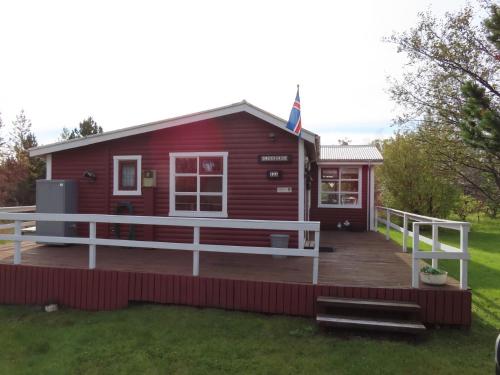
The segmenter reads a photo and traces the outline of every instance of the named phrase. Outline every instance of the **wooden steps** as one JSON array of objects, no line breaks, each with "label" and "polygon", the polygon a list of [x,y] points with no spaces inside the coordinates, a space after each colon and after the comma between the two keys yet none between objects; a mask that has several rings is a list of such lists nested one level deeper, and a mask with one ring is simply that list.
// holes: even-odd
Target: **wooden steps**
[{"label": "wooden steps", "polygon": [[390,332],[398,332],[416,334],[424,332],[426,328],[419,320],[420,310],[420,306],[414,303],[397,301],[327,297],[321,296],[317,298],[317,312],[316,321],[320,326],[324,326],[348,329],[360,329]]}]

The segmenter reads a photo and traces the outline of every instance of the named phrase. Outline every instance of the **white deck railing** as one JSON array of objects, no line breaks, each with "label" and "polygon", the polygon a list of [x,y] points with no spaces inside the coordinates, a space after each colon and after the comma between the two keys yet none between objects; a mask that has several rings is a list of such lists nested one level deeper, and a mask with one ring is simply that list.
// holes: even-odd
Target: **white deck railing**
[{"label": "white deck railing", "polygon": [[[72,214],[0,212],[0,220],[13,221],[13,224],[6,224],[15,229],[13,234],[0,234],[0,240],[7,240],[14,241],[14,264],[21,264],[21,241],[27,241],[49,243],[89,245],[89,268],[93,270],[96,266],[96,246],[116,246],[170,250],[184,250],[193,252],[193,276],[199,276],[199,251],[212,252],[296,256],[313,257],[313,269],[312,280],[313,284],[317,284],[318,278],[320,227],[320,222],[225,219],[162,217],[156,216],[107,215],[97,214]],[[253,229],[275,231],[293,231],[300,232],[309,231],[314,232],[314,249],[262,247],[219,245],[200,243],[200,228]],[[96,227],[97,223],[189,227],[193,228],[193,243],[186,243],[132,240],[98,238],[96,234]],[[89,238],[32,235],[22,234],[23,222],[34,221],[89,223]]]},{"label": "white deck railing", "polygon": [[[33,212],[37,209],[35,205],[31,206],[16,206],[4,207],[0,207],[0,213],[5,212],[15,213],[24,212]],[[12,229],[15,227],[15,223],[9,223],[7,224],[0,224],[0,230],[3,230]],[[35,221],[27,221],[22,223],[22,227],[31,227],[35,225]]]},{"label": "white deck railing", "polygon": [[[386,239],[390,240],[390,229],[392,228],[403,233],[403,252],[407,252],[407,245],[409,236],[413,238],[412,264],[412,287],[417,288],[419,285],[420,259],[431,259],[433,268],[438,268],[438,259],[454,259],[460,261],[460,289],[468,289],[468,261],[470,257],[468,253],[468,234],[470,227],[470,223],[436,218],[415,214],[386,207],[376,206],[376,222],[385,224],[386,228]],[[460,235],[460,246],[459,248],[439,242],[439,227],[458,231]],[[420,235],[420,228],[423,226],[431,226],[432,230],[431,238]],[[419,250],[421,241],[432,246],[432,252]],[[403,218],[403,225],[402,227],[391,221],[392,216]],[[408,231],[408,226],[412,220],[412,231]],[[380,216],[380,212],[385,212],[385,218]]]}]

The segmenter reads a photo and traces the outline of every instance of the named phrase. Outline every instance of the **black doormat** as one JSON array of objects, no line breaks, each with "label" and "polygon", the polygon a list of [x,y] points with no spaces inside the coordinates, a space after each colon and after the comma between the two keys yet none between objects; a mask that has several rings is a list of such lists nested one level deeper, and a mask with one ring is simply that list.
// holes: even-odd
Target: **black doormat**
[{"label": "black doormat", "polygon": [[329,247],[321,246],[319,248],[319,252],[323,252],[330,253],[334,252],[334,248],[333,247]]}]

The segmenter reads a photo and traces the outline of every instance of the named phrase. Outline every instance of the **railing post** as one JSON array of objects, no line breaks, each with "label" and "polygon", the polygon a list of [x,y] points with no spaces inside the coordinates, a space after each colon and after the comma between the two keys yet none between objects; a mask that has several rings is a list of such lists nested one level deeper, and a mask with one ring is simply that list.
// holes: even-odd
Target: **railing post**
[{"label": "railing post", "polygon": [[461,224],[460,227],[460,248],[463,258],[460,259],[460,289],[468,289],[468,258],[467,260],[468,254],[468,226]]},{"label": "railing post", "polygon": [[374,227],[374,231],[377,232],[378,232],[378,207],[375,207],[374,212],[374,224],[373,222]]},{"label": "railing post", "polygon": [[403,216],[403,252],[407,253],[407,249],[408,231],[408,217],[406,213],[404,213]]},{"label": "railing post", "polygon": [[199,276],[199,253],[198,246],[195,245],[200,245],[200,227],[196,226],[192,228],[194,229],[193,236],[193,243],[196,248],[193,252],[193,276]]},{"label": "railing post", "polygon": [[419,274],[420,258],[417,258],[417,254],[419,250],[419,225],[416,221],[413,224],[413,241],[412,264],[412,287],[414,288],[418,288],[419,284]]},{"label": "railing post", "polygon": [[386,209],[386,240],[389,240],[390,238],[390,232],[391,214],[389,209]]},{"label": "railing post", "polygon": [[313,268],[313,274],[312,281],[313,285],[317,285],[318,281],[319,265],[319,249],[320,235],[320,231],[316,229],[314,236],[314,247]]},{"label": "railing post", "polygon": [[[14,264],[17,265],[21,263],[21,240],[19,239],[14,242]],[[14,233],[17,237],[22,235],[21,226],[21,221],[17,220],[15,222],[15,229]]]},{"label": "railing post", "polygon": [[89,241],[90,239],[89,248],[89,269],[95,269],[96,267],[96,246],[93,242],[96,238],[96,222],[90,222],[89,225]]},{"label": "railing post", "polygon": [[[432,252],[437,252],[439,249],[439,225],[432,224]],[[438,268],[438,259],[433,257],[432,262],[432,267],[434,268]]]}]

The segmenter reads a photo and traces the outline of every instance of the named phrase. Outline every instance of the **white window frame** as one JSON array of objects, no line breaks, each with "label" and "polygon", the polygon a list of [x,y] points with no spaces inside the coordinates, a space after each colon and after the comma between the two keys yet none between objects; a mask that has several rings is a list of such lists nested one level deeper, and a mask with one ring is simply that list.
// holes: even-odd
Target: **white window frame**
[{"label": "white window frame", "polygon": [[[142,182],[141,178],[142,174],[142,155],[117,155],[113,157],[113,195],[118,196],[140,196],[142,193],[141,186],[142,188]],[[137,161],[137,179],[136,190],[119,190],[119,161]]]},{"label": "white window frame", "polygon": [[[363,190],[362,188],[363,184],[362,177],[362,166],[356,165],[325,165],[321,166],[318,166],[318,208],[353,208],[358,209],[362,208],[362,202],[363,198],[362,194]],[[338,187],[339,201],[340,199],[340,192],[342,178],[341,169],[352,168],[358,168],[358,199],[356,204],[325,204],[321,203],[321,196],[322,192],[321,190],[322,180],[322,168],[326,169],[335,168],[339,168],[339,180]]]},{"label": "white window frame", "polygon": [[[176,152],[172,153],[169,153],[170,158],[169,171],[169,216],[200,217],[227,217],[227,200],[228,162],[228,152]],[[175,178],[177,174],[175,172],[175,158],[197,158],[197,168],[199,168],[199,157],[223,157],[222,193],[222,211],[218,212],[210,211],[181,211],[175,209]],[[197,195],[198,208],[199,207],[200,195],[211,195],[204,193],[200,193],[199,189],[200,183],[200,176],[199,171],[196,172],[198,192],[189,195]]]}]

